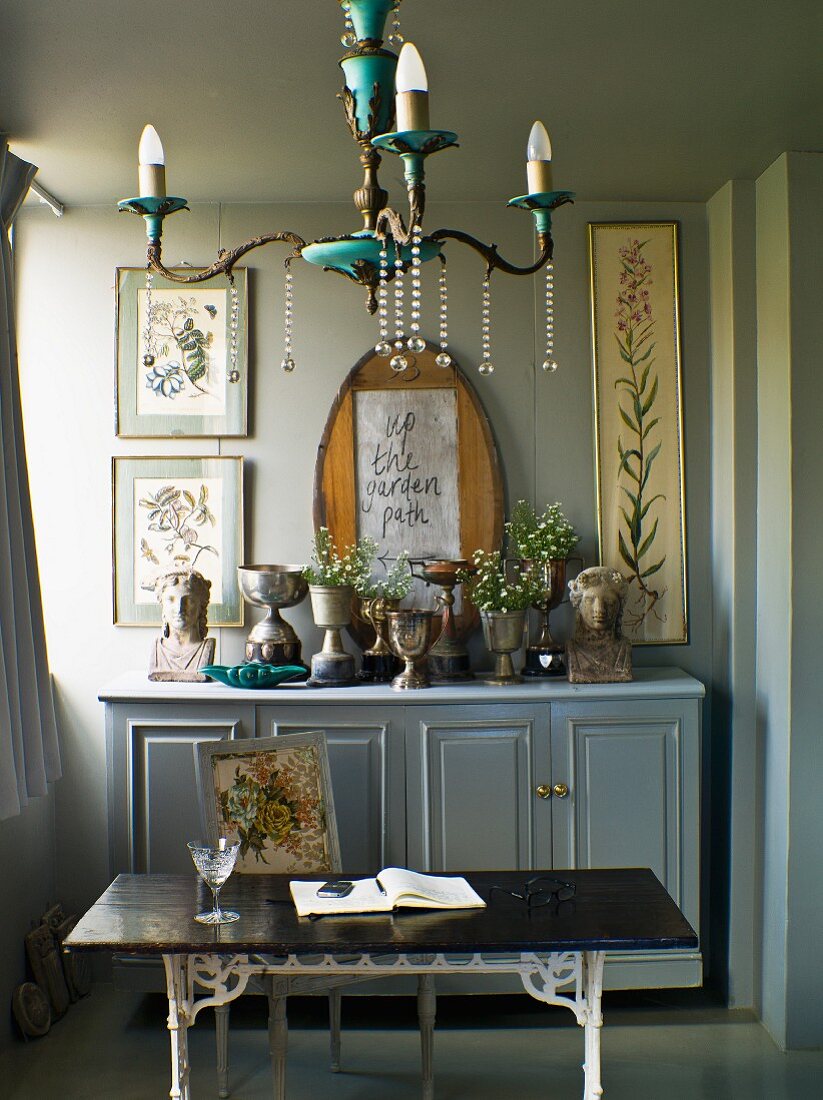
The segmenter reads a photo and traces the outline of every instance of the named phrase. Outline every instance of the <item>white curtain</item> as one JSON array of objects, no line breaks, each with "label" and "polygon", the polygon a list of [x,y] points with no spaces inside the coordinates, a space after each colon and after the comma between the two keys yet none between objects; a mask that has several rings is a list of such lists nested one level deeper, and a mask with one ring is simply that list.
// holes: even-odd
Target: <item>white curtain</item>
[{"label": "white curtain", "polygon": [[12,266],[9,230],[37,169],[9,152],[5,136],[0,134],[0,820],[19,814],[30,798],[47,794],[47,784],[61,776],[55,717],[45,639],[24,442],[14,320]]}]

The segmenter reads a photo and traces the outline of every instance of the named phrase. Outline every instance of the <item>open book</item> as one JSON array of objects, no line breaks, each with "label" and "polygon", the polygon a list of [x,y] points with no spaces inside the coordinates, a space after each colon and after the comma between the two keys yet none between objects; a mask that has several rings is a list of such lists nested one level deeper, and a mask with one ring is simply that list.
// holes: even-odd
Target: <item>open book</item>
[{"label": "open book", "polygon": [[431,909],[457,909],[481,907],[487,905],[463,877],[439,877],[417,873],[401,868],[392,867],[382,870],[375,878],[354,880],[354,888],[347,896],[339,898],[317,897],[317,891],[323,882],[290,881],[290,890],[299,916],[335,914],[373,913],[389,912],[396,908],[407,907]]}]

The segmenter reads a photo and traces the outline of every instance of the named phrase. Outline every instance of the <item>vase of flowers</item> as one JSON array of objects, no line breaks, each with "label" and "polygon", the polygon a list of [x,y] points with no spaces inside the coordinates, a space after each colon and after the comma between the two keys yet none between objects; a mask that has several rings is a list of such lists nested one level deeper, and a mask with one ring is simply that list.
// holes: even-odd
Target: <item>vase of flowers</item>
[{"label": "vase of flowers", "polygon": [[539,595],[539,587],[532,574],[516,569],[511,572],[501,554],[477,550],[473,556],[473,571],[464,571],[457,575],[473,604],[479,608],[486,646],[495,655],[495,669],[486,682],[502,685],[520,682],[520,676],[515,672],[512,657],[522,644],[528,608]]},{"label": "vase of flowers", "polygon": [[311,563],[303,568],[303,575],[309,586],[309,592],[315,624],[325,631],[322,650],[311,658],[311,686],[346,686],[354,682],[354,658],[344,647],[340,631],[351,622],[351,606],[355,591],[368,583],[372,561],[377,550],[376,542],[366,537],[338,551],[327,528],[321,527],[314,536]]},{"label": "vase of flowers", "polygon": [[573,527],[563,514],[559,503],[548,505],[539,516],[527,501],[519,500],[514,506],[510,520],[505,526],[510,549],[521,573],[530,575],[540,591],[531,605],[542,614],[541,630],[537,639],[528,646],[526,653],[526,663],[522,671],[524,676],[543,676],[566,675],[563,646],[555,642],[550,631],[550,612],[561,603],[566,591],[567,562],[579,539]]},{"label": "vase of flowers", "polygon": [[400,661],[390,650],[385,637],[387,614],[398,610],[402,599],[406,597],[411,589],[413,579],[410,569],[408,552],[402,551],[384,577],[376,581],[373,576],[365,586],[356,591],[360,601],[360,617],[375,631],[375,643],[364,651],[361,669],[357,678],[367,682],[379,683],[390,682],[400,670]]}]

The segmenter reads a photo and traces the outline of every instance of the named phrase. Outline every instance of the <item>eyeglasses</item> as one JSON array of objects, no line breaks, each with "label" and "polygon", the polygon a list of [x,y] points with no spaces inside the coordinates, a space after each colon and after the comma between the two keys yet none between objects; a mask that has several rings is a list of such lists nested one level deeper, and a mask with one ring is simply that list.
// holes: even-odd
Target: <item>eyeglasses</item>
[{"label": "eyeglasses", "polygon": [[559,902],[568,901],[576,895],[576,884],[548,876],[539,876],[526,881],[522,894],[493,884],[489,889],[489,899],[497,891],[526,902],[529,910],[550,905],[555,898]]}]

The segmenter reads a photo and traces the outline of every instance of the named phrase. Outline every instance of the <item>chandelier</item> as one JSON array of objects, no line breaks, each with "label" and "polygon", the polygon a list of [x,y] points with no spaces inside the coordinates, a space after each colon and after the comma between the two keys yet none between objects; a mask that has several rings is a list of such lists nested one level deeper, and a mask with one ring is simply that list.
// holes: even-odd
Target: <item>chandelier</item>
[{"label": "chandelier", "polygon": [[[494,370],[491,355],[491,275],[495,270],[511,275],[531,275],[545,268],[546,347],[543,371],[555,372],[551,211],[573,199],[572,192],[552,190],[551,145],[543,123],[534,122],[527,145],[527,194],[509,200],[509,205],[533,212],[539,254],[533,263],[519,267],[501,256],[495,244],[487,244],[458,229],[445,228],[424,232],[426,158],[458,144],[455,132],[430,129],[427,76],[418,50],[401,35],[399,18],[400,0],[338,0],[344,15],[343,45],[348,49],[340,61],[346,83],[340,95],[349,129],[359,149],[365,179],[352,198],[364,221],[362,230],[308,242],[292,231],[278,231],[255,237],[232,249],[219,251],[216,261],[203,270],[180,272],[163,266],[161,242],[164,218],[187,207],[186,199],[165,194],[165,154],[154,126],[144,128],[139,150],[139,196],[121,201],[117,208],[143,216],[147,233],[147,307],[150,313],[154,273],[178,284],[197,284],[222,274],[228,278],[232,296],[229,381],[238,382],[237,357],[238,298],[231,273],[236,263],[251,250],[274,242],[291,246],[285,261],[284,371],[293,372],[293,261],[300,259],[339,274],[366,289],[366,309],[379,320],[375,354],[388,359],[393,372],[404,372],[426,347],[421,330],[421,264],[439,260],[439,350],[435,363],[445,369],[453,364],[448,348],[448,291],[445,246],[453,241],[477,251],[486,265],[482,285],[481,374],[488,377]],[[408,197],[407,219],[388,205],[389,195],[379,184],[378,170],[385,152],[402,158]],[[411,285],[408,324],[404,290],[407,278]],[[385,44],[400,51],[384,48],[385,25],[391,13],[392,27]]]}]

